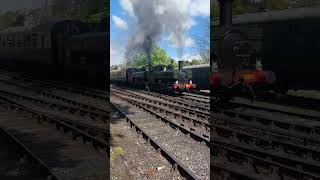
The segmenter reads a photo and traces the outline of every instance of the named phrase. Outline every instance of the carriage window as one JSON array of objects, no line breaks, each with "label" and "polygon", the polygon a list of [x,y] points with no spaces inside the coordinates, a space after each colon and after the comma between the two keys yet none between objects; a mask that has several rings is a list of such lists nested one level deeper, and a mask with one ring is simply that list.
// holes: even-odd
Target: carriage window
[{"label": "carriage window", "polygon": [[19,34],[21,33],[17,34],[17,46],[19,49],[22,45],[21,38],[21,34]]},{"label": "carriage window", "polygon": [[32,34],[32,47],[35,48],[37,47],[37,34]]},{"label": "carriage window", "polygon": [[25,42],[25,46],[27,47],[31,47],[31,36],[30,35],[26,35]]},{"label": "carriage window", "polygon": [[12,46],[12,37],[13,36],[9,35],[7,37],[7,44],[10,49]]}]

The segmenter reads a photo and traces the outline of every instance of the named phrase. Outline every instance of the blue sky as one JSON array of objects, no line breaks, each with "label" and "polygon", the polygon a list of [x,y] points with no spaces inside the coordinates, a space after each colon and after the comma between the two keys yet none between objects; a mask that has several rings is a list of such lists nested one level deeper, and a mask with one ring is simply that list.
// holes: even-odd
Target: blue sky
[{"label": "blue sky", "polygon": [[[131,0],[111,0],[110,7],[111,5],[110,12],[110,40],[110,50],[111,54],[110,57],[110,61],[111,65],[116,64],[121,64],[123,61],[123,54],[125,51],[128,39],[134,32],[135,26],[135,16],[132,7]],[[196,49],[195,43],[197,35],[202,34],[205,28],[209,23],[210,15],[210,0],[166,0],[171,5],[176,5],[177,9],[183,13],[188,17],[185,23],[188,27],[185,32],[185,43],[186,45],[184,49],[183,59],[200,58]],[[167,33],[163,33],[160,39],[157,43],[161,48],[165,49],[171,58],[177,59],[177,49],[169,42]],[[175,3],[171,3],[171,1]]]}]

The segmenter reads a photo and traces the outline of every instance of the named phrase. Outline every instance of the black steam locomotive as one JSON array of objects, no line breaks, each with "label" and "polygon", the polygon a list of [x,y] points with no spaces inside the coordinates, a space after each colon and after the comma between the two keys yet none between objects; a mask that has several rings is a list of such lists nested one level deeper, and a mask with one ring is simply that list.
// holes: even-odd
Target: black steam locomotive
[{"label": "black steam locomotive", "polygon": [[0,64],[10,64],[16,67],[33,72],[37,72],[49,74],[54,74],[55,76],[59,76],[71,78],[75,81],[95,82],[88,84],[94,86],[105,86],[107,82],[107,69],[109,61],[108,60],[107,52],[109,45],[108,41],[109,35],[106,28],[108,26],[106,21],[96,24],[90,24],[78,21],[66,20],[65,21],[53,22],[30,28],[20,27],[13,27],[0,31]]},{"label": "black steam locomotive", "polygon": [[[233,92],[243,88],[254,94],[260,91],[271,90],[283,93],[287,92],[288,88],[297,89],[319,89],[320,85],[318,78],[320,75],[319,67],[320,63],[317,59],[319,56],[318,50],[320,49],[320,7],[315,7],[291,9],[280,11],[266,12],[247,14],[232,16],[232,0],[219,0],[220,8],[220,18],[215,19],[212,26],[215,33],[213,40],[213,56],[212,73],[210,80],[213,90],[222,89],[226,92]],[[267,69],[273,71],[266,71],[262,69]]]},{"label": "black steam locomotive", "polygon": [[140,88],[155,91],[168,92],[173,93],[171,92],[177,93],[195,91],[198,86],[193,82],[192,75],[190,72],[183,69],[183,61],[179,61],[179,69],[174,69],[172,65],[165,66],[163,65],[158,65],[151,68],[150,70],[133,68],[124,68],[117,70],[110,71],[110,78],[111,82],[115,83],[119,83],[128,85],[132,87]]}]

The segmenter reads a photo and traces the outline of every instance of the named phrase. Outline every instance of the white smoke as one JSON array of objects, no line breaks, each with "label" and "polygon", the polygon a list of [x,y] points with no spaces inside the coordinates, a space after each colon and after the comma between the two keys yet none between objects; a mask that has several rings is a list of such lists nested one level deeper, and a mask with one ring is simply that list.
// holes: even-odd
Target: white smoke
[{"label": "white smoke", "polygon": [[165,33],[169,37],[168,39],[171,44],[174,44],[177,49],[178,58],[181,58],[183,55],[183,51],[187,41],[187,39],[185,36],[186,32],[193,24],[192,20],[189,15],[188,10],[181,8],[184,10],[179,9],[179,1],[169,0],[130,0],[136,20],[134,32],[129,39],[125,54],[127,61],[132,61],[136,54],[140,52],[145,52],[147,57],[148,64],[151,59],[152,48],[155,43],[160,40],[161,36]]}]

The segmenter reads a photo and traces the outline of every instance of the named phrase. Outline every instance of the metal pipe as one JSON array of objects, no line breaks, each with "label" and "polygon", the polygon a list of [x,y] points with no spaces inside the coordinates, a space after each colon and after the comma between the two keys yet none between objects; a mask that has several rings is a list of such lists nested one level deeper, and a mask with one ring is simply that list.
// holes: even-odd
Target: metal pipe
[{"label": "metal pipe", "polygon": [[179,72],[180,71],[181,71],[183,67],[183,61],[178,61]]},{"label": "metal pipe", "polygon": [[232,4],[233,0],[218,0],[220,5],[220,26],[222,26],[231,27],[232,25]]}]

